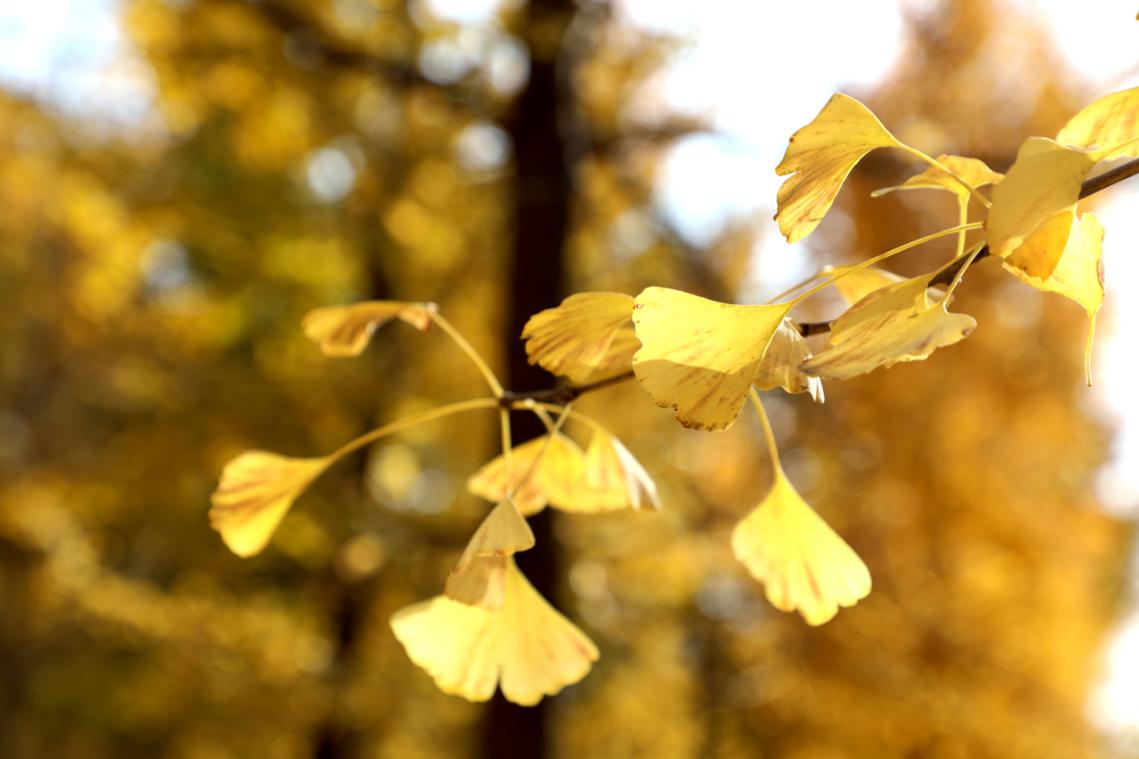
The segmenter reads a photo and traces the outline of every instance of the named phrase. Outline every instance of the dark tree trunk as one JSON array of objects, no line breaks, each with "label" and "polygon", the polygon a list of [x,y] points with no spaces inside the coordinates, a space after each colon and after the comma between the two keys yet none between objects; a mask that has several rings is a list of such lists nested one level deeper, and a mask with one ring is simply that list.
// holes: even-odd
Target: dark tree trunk
[{"label": "dark tree trunk", "polygon": [[[532,60],[529,82],[516,103],[507,124],[515,150],[514,233],[511,249],[505,341],[509,347],[507,386],[515,390],[539,389],[550,384],[550,375],[528,363],[519,335],[529,315],[558,304],[564,293],[564,251],[568,228],[571,189],[559,128],[559,89],[555,58],[559,49],[544,50],[531,39]],[[496,759],[544,757],[547,744],[547,715],[546,700],[534,707],[516,707],[497,694],[488,709],[483,754]],[[558,564],[549,509],[529,520],[538,543],[534,549],[518,555],[519,566],[539,592],[550,599],[556,591]],[[564,32],[574,12],[571,0],[531,0],[523,31],[556,24]],[[524,442],[545,432],[541,424],[532,414],[513,414],[514,443]]]}]

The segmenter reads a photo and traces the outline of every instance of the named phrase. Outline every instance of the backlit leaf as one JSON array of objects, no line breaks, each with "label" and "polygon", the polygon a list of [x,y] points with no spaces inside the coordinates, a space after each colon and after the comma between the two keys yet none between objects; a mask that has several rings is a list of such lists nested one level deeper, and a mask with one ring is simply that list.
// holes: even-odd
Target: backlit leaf
[{"label": "backlit leaf", "polygon": [[994,188],[991,207],[985,224],[991,253],[1005,258],[1043,222],[1054,214],[1074,206],[1078,200],[1081,186],[1089,171],[1101,157],[1102,153],[1067,147],[1044,137],[1030,137],[1020,147],[1016,160],[1003,181]]},{"label": "backlit leaf", "polygon": [[869,151],[882,147],[898,147],[902,146],[868,108],[853,98],[839,93],[831,98],[814,120],[794,133],[775,173],[782,175],[792,174],[779,189],[777,196],[778,211],[775,217],[783,234],[792,243],[808,235],[827,213],[850,171]]},{"label": "backlit leaf", "polygon": [[542,598],[517,568],[512,559],[507,559],[502,605],[492,610],[461,603],[442,596],[401,609],[390,618],[393,631],[413,662],[426,671],[442,691],[474,701],[487,701],[498,685],[507,701],[530,706],[585,677],[600,654],[591,640]]},{"label": "backlit leaf", "polygon": [[868,295],[833,323],[830,339],[832,346],[802,364],[803,372],[827,379],[846,379],[901,362],[924,360],[936,349],[954,344],[968,336],[977,325],[972,316],[948,312],[944,302],[934,303],[929,297],[927,288],[933,273],[889,286]]},{"label": "backlit leaf", "polygon": [[535,543],[535,538],[528,524],[516,507],[508,501],[504,500],[496,505],[480,525],[469,541],[456,567],[463,570],[475,556],[510,556],[533,547]]},{"label": "backlit leaf", "polygon": [[579,511],[603,511],[626,508],[640,509],[646,499],[655,509],[660,507],[655,483],[637,460],[619,440],[608,434],[595,429],[585,453],[582,487],[576,498]]},{"label": "backlit leaf", "polygon": [[754,383],[758,387],[765,390],[780,387],[790,393],[808,392],[812,399],[821,403],[824,399],[823,383],[819,378],[808,375],[801,370],[801,364],[812,356],[806,342],[790,319],[785,318],[776,332],[760,364]]},{"label": "backlit leaf", "polygon": [[528,515],[538,512],[548,504],[564,510],[575,510],[575,492],[579,487],[584,458],[581,448],[564,434],[556,433],[552,436],[543,436],[512,448],[510,460],[510,472],[508,477],[505,457],[500,455],[480,468],[468,481],[469,492],[492,501],[502,501],[514,489],[513,502],[522,515]]},{"label": "backlit leaf", "polygon": [[639,382],[658,406],[675,408],[677,419],[686,427],[709,430],[726,429],[732,425],[739,413],[768,346],[790,308],[790,304],[744,306],[721,303],[668,288],[648,287],[638,296],[633,318],[642,347],[634,356],[634,371]]},{"label": "backlit leaf", "polygon": [[1104,298],[1102,263],[1103,228],[1096,217],[1089,213],[1077,219],[1073,210],[1066,210],[1056,214],[1038,227],[1004,262],[1005,268],[1027,284],[1041,291],[1054,292],[1069,298],[1083,306],[1089,318],[1089,329],[1085,349],[1085,371],[1087,384],[1091,384],[1090,361],[1096,317]]},{"label": "backlit leaf", "polygon": [[[1057,142],[1079,148],[1111,148],[1126,143],[1139,137],[1139,88],[1133,88],[1105,96],[1088,105],[1067,122],[1057,135]],[[1139,143],[1111,153],[1113,157],[1139,157]]]},{"label": "backlit leaf", "polygon": [[761,504],[735,527],[732,538],[733,552],[755,578],[764,584],[767,598],[777,608],[783,611],[798,611],[810,625],[820,625],[831,619],[841,607],[849,607],[868,595],[871,589],[871,578],[866,565],[842,538],[829,527],[799,495],[778,467],[775,482]]},{"label": "backlit leaf", "polygon": [[[873,198],[897,191],[917,189],[935,189],[948,191],[967,201],[971,192],[952,176],[936,166],[930,166],[924,171],[908,179],[900,185],[883,188],[870,193]],[[961,179],[975,189],[1000,182],[1005,175],[992,171],[983,161],[973,158],[942,154],[936,159]]]},{"label": "backlit leaf", "polygon": [[905,278],[877,267],[869,266],[857,269],[853,266],[831,267],[828,273],[832,276],[844,274],[834,282],[834,288],[848,305],[853,305],[872,292],[900,282]]},{"label": "backlit leaf", "polygon": [[395,317],[423,331],[430,325],[429,306],[424,304],[392,301],[368,301],[350,305],[318,308],[306,314],[302,321],[302,327],[307,337],[318,343],[324,355],[335,357],[350,357],[360,355],[366,347],[372,335],[381,326]]},{"label": "backlit leaf", "polygon": [[248,451],[229,462],[223,470],[221,481],[211,496],[210,523],[217,530],[228,547],[237,555],[247,557],[259,553],[268,542],[295,499],[328,465],[329,459],[290,458],[263,451]]},{"label": "backlit leaf", "polygon": [[462,568],[456,567],[449,573],[445,585],[445,596],[460,603],[492,610],[500,608],[505,598],[506,576],[508,558],[506,556],[480,555],[473,558]]},{"label": "backlit leaf", "polygon": [[522,333],[530,363],[537,363],[551,373],[564,376],[579,384],[627,372],[631,369],[633,355],[639,346],[631,322],[634,299],[627,294],[607,292],[590,292],[571,295],[557,307],[539,312],[528,320]]}]

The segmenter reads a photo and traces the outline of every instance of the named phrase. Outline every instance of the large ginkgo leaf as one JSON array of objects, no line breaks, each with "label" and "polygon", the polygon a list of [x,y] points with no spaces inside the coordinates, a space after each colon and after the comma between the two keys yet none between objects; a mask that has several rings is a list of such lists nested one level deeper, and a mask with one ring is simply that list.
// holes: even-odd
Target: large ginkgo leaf
[{"label": "large ginkgo leaf", "polygon": [[228,547],[237,555],[247,557],[258,553],[263,549],[297,497],[331,462],[325,458],[290,458],[263,451],[247,451],[231,461],[224,468],[220,482],[211,496],[210,523],[217,530]]},{"label": "large ginkgo leaf", "polygon": [[426,671],[442,691],[474,701],[487,701],[499,685],[506,700],[529,706],[584,678],[599,655],[593,642],[542,598],[517,568],[512,559],[507,559],[502,604],[493,610],[460,603],[442,595],[395,612],[390,622],[394,633],[414,663]]},{"label": "large ginkgo leaf", "polygon": [[633,354],[639,346],[631,322],[634,299],[627,294],[607,292],[590,292],[571,295],[557,307],[539,312],[529,319],[522,332],[529,361],[538,364],[551,373],[564,376],[579,384],[628,372],[631,368]]},{"label": "large ginkgo leaf", "polygon": [[1079,198],[1081,186],[1088,173],[1104,154],[1066,146],[1044,137],[1030,137],[1020,147],[1016,160],[1004,180],[994,188],[991,207],[985,224],[991,253],[1005,258],[1043,222],[1059,212],[1074,207]]},{"label": "large ginkgo leaf", "polygon": [[633,317],[641,347],[634,357],[634,371],[639,382],[658,406],[675,408],[677,419],[686,427],[710,430],[727,429],[737,417],[769,344],[792,304],[742,306],[716,302],[680,291],[658,287],[648,287],[637,298]]},{"label": "large ginkgo leaf", "polygon": [[[1067,122],[1057,135],[1057,142],[1074,147],[1108,149],[1123,145],[1139,137],[1139,88],[1133,88],[1105,96],[1088,105]],[[1139,144],[1134,144],[1112,152],[1112,157],[1139,157]]]},{"label": "large ginkgo leaf", "polygon": [[798,611],[810,625],[820,625],[831,619],[841,607],[849,607],[868,595],[871,589],[871,578],[866,565],[842,538],[829,527],[799,495],[778,466],[774,484],[760,505],[735,527],[732,537],[733,552],[755,578],[764,584],[767,598],[777,608],[783,611]]},{"label": "large ginkgo leaf", "polygon": [[325,355],[333,357],[348,357],[361,355],[373,333],[381,326],[392,319],[397,318],[423,331],[430,325],[430,308],[427,304],[392,301],[368,301],[349,305],[318,308],[306,314],[302,321],[302,327],[306,335],[318,344]]},{"label": "large ginkgo leaf", "polygon": [[775,173],[782,175],[792,174],[778,190],[776,219],[788,242],[796,242],[809,234],[827,213],[846,178],[857,163],[869,152],[879,147],[903,147],[866,106],[839,92],[831,98],[814,120],[794,133]]},{"label": "large ginkgo leaf", "polygon": [[934,274],[929,274],[894,284],[876,291],[865,297],[832,324],[830,341],[833,346],[803,363],[802,370],[808,374],[828,379],[846,379],[901,362],[924,360],[935,350],[955,343],[967,337],[977,325],[972,316],[948,312],[944,302],[935,303],[929,297],[927,288]]},{"label": "large ginkgo leaf", "polygon": [[962,200],[967,200],[971,195],[970,190],[957,180],[959,178],[974,189],[1000,182],[1005,175],[992,171],[983,161],[974,158],[943,154],[937,158],[938,162],[951,171],[953,175],[936,166],[931,166],[921,173],[911,177],[900,185],[883,188],[870,193],[872,197],[878,197],[892,192],[919,189],[934,189],[947,191],[952,193]]},{"label": "large ginkgo leaf", "polygon": [[548,504],[564,510],[576,510],[575,494],[582,474],[584,454],[579,446],[564,434],[555,433],[537,438],[515,447],[511,451],[508,474],[506,457],[501,455],[484,465],[468,479],[468,490],[474,494],[492,501],[502,501],[513,491],[513,503],[523,515],[530,515],[539,511]]},{"label": "large ginkgo leaf", "polygon": [[1091,384],[1090,360],[1094,336],[1096,316],[1104,298],[1102,263],[1103,227],[1092,213],[1086,214],[1078,219],[1073,210],[1069,209],[1058,213],[1046,221],[1003,261],[1005,268],[1027,284],[1039,290],[1058,293],[1080,304],[1088,312],[1089,328],[1085,348],[1085,371],[1087,384]]}]

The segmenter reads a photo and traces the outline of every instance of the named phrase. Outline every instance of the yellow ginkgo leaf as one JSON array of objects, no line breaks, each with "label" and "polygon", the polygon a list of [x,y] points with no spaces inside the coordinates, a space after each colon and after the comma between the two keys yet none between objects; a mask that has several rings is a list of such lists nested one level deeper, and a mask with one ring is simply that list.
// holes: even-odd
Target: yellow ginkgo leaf
[{"label": "yellow ginkgo leaf", "polygon": [[985,224],[991,253],[1005,258],[1043,222],[1059,212],[1073,207],[1078,200],[1082,183],[1093,166],[1099,161],[1103,154],[1065,146],[1044,137],[1030,137],[1020,147],[1016,160],[1003,181],[994,188],[991,207]]},{"label": "yellow ginkgo leaf", "polygon": [[1089,213],[1077,219],[1073,210],[1065,210],[1048,219],[1004,261],[1005,268],[1027,284],[1041,291],[1054,292],[1069,298],[1083,306],[1089,318],[1089,329],[1085,347],[1085,372],[1087,384],[1091,385],[1090,359],[1094,336],[1096,316],[1104,298],[1102,263],[1103,227],[1095,216]]},{"label": "yellow ginkgo leaf", "polygon": [[456,567],[449,573],[445,585],[444,596],[461,603],[493,610],[500,608],[505,598],[506,577],[508,557],[499,555],[482,555],[473,557],[462,568]]},{"label": "yellow ginkgo leaf", "polygon": [[[956,179],[938,166],[931,166],[923,172],[909,178],[901,185],[883,188],[870,193],[873,198],[897,191],[916,189],[935,189],[948,191],[963,199],[968,199],[971,192]],[[1000,182],[1005,175],[992,171],[983,161],[974,158],[951,155],[940,155],[937,160],[959,178],[975,189]]]},{"label": "yellow ginkgo leaf", "polygon": [[225,465],[219,484],[211,496],[210,523],[220,534],[223,540],[234,553],[243,557],[255,555],[263,549],[297,497],[331,462],[326,458],[310,459],[290,458],[263,451],[247,451]]},{"label": "yellow ginkgo leaf", "polygon": [[538,364],[551,373],[564,376],[579,384],[628,372],[631,368],[633,354],[639,346],[631,322],[634,299],[627,294],[608,292],[589,292],[570,295],[557,307],[539,312],[529,319],[522,332],[529,361]]},{"label": "yellow ginkgo leaf", "polygon": [[393,631],[413,662],[426,671],[442,691],[476,702],[489,700],[498,685],[507,701],[530,706],[585,677],[600,654],[590,639],[542,598],[517,568],[512,559],[507,559],[504,594],[501,605],[493,610],[461,603],[442,596],[401,609],[390,618]]},{"label": "yellow ginkgo leaf", "polygon": [[778,467],[774,484],[760,505],[735,527],[732,537],[733,552],[755,578],[764,584],[767,598],[777,608],[783,611],[798,611],[809,625],[820,625],[831,619],[841,607],[849,607],[868,595],[871,589],[871,579],[867,567],[854,551],[799,495]]},{"label": "yellow ginkgo leaf", "polygon": [[483,521],[469,541],[457,565],[457,569],[464,569],[475,556],[511,556],[518,552],[527,550],[535,546],[535,538],[528,524],[514,504],[504,499],[496,505]]},{"label": "yellow ginkgo leaf", "polygon": [[860,268],[850,265],[848,266],[831,267],[828,274],[832,276],[842,275],[834,281],[834,288],[848,305],[853,305],[871,293],[902,281],[903,277],[879,268],[870,266]]},{"label": "yellow ginkgo leaf", "polygon": [[778,190],[776,219],[788,242],[796,242],[809,234],[827,213],[846,178],[857,163],[869,152],[879,147],[903,147],[869,109],[855,99],[840,93],[833,96],[814,120],[793,134],[786,151],[775,172],[779,175],[792,174]]},{"label": "yellow ginkgo leaf", "polygon": [[[1057,142],[1075,147],[1104,149],[1123,145],[1139,137],[1139,88],[1132,88],[1105,96],[1088,105],[1067,122],[1057,135]],[[1112,153],[1113,157],[1139,157],[1139,144],[1134,144]]]},{"label": "yellow ginkgo leaf", "polygon": [[581,481],[581,487],[575,497],[576,510],[583,512],[597,512],[629,508],[639,510],[646,499],[655,508],[659,508],[660,504],[655,484],[644,468],[619,440],[605,432],[595,429],[585,453],[583,475]]},{"label": "yellow ginkgo leaf", "polygon": [[391,301],[368,301],[349,305],[318,308],[305,315],[301,324],[306,336],[318,343],[322,352],[330,357],[349,357],[361,355],[372,335],[380,326],[396,317],[424,332],[430,324],[430,306],[426,304]]},{"label": "yellow ginkgo leaf", "polygon": [[967,337],[977,325],[972,316],[948,312],[944,302],[932,303],[927,288],[934,274],[927,275],[899,282],[871,293],[835,321],[831,330],[831,347],[803,363],[802,370],[808,374],[826,379],[846,379],[901,362],[924,360],[936,349],[951,345]]},{"label": "yellow ginkgo leaf", "polygon": [[732,425],[739,413],[768,346],[792,304],[744,306],[719,303],[680,291],[658,287],[648,287],[637,297],[634,313],[635,332],[642,345],[634,358],[634,371],[639,382],[658,406],[675,408],[677,419],[686,427],[709,430],[726,429]]},{"label": "yellow ginkgo leaf", "polygon": [[574,495],[581,477],[584,455],[580,447],[564,434],[557,433],[537,438],[515,447],[511,451],[509,477],[505,457],[500,455],[483,466],[468,479],[468,491],[490,501],[502,501],[513,490],[513,502],[521,514],[528,516],[539,511],[548,504],[566,510],[574,510]]},{"label": "yellow ginkgo leaf", "polygon": [[791,319],[785,318],[776,332],[760,364],[754,383],[758,387],[765,390],[780,387],[790,393],[808,392],[813,400],[820,403],[824,402],[824,392],[822,382],[819,378],[808,375],[801,370],[801,364],[812,357],[812,353]]}]

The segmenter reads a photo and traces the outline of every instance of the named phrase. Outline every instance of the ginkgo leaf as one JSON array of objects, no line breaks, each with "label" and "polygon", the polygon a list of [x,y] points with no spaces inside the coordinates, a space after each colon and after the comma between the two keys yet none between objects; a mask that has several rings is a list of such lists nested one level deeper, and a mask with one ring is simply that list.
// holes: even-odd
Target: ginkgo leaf
[{"label": "ginkgo leaf", "polygon": [[853,265],[830,267],[829,276],[839,276],[833,283],[834,288],[848,305],[853,305],[871,293],[904,280],[904,278],[891,272],[872,266],[857,268]]},{"label": "ginkgo leaf", "polygon": [[585,453],[582,486],[575,498],[579,511],[597,512],[627,508],[639,510],[646,499],[655,508],[659,508],[660,504],[655,483],[643,467],[618,439],[600,430],[595,430]]},{"label": "ginkgo leaf", "polygon": [[508,557],[499,555],[482,555],[473,557],[463,568],[456,567],[449,573],[445,585],[445,596],[460,603],[492,610],[500,608],[505,598],[506,578]]},{"label": "ginkgo leaf", "polygon": [[461,603],[442,596],[401,609],[390,618],[393,631],[412,661],[427,672],[442,691],[476,702],[489,700],[498,685],[507,701],[530,706],[585,677],[600,654],[590,639],[544,600],[517,568],[512,559],[507,559],[504,594],[501,606],[492,610]]},{"label": "ginkgo leaf", "polygon": [[948,312],[944,302],[934,303],[929,297],[927,288],[934,274],[928,274],[883,288],[867,296],[832,324],[830,341],[833,346],[803,363],[802,370],[808,374],[828,379],[846,379],[901,362],[924,360],[936,349],[951,345],[967,337],[976,328],[976,321],[969,315]]},{"label": "ginkgo leaf", "polygon": [[992,205],[985,223],[990,250],[995,256],[1006,257],[1044,221],[1060,211],[1073,207],[1078,201],[1082,183],[1091,169],[1104,154],[1065,146],[1044,137],[1030,137],[1021,145],[1015,162],[1002,182],[995,186],[992,196]]},{"label": "ginkgo leaf", "polygon": [[[963,199],[967,200],[971,194],[970,190],[944,170],[936,166],[931,166],[924,171],[908,179],[900,185],[883,188],[872,192],[871,197],[878,197],[897,191],[917,189],[935,189],[948,191]],[[1003,174],[991,170],[983,161],[973,158],[942,154],[936,159],[959,178],[975,189],[988,185],[998,183],[1004,178]]]},{"label": "ginkgo leaf", "polygon": [[639,346],[631,321],[634,299],[627,294],[608,292],[590,292],[571,295],[557,307],[539,312],[530,318],[522,331],[529,362],[538,364],[551,373],[564,376],[579,384],[627,372],[631,369],[633,354]]},{"label": "ginkgo leaf", "polygon": [[846,178],[857,163],[870,151],[882,147],[903,147],[866,106],[839,92],[831,98],[814,120],[793,134],[783,157],[776,169],[778,175],[792,174],[778,190],[776,219],[783,234],[791,244],[808,235],[827,213]]},{"label": "ginkgo leaf", "polygon": [[468,479],[468,490],[474,494],[492,501],[502,501],[513,490],[513,503],[522,515],[535,514],[548,504],[564,510],[575,510],[575,492],[578,488],[582,471],[584,455],[579,446],[564,434],[556,433],[537,438],[515,447],[511,450],[509,478],[505,457],[501,455],[486,464]]},{"label": "ginkgo leaf", "polygon": [[[1056,142],[1076,147],[1105,149],[1123,145],[1139,137],[1139,88],[1133,88],[1108,95],[1093,102],[1070,119],[1057,135]],[[1139,157],[1139,143],[1112,152],[1113,157]]]},{"label": "ginkgo leaf", "polygon": [[430,306],[426,304],[392,301],[367,301],[349,305],[318,308],[306,314],[302,321],[302,327],[306,335],[320,346],[322,352],[329,357],[350,357],[360,355],[366,347],[373,333],[381,326],[395,317],[424,332],[430,325]]},{"label": "ginkgo leaf", "polygon": [[841,607],[849,607],[868,595],[871,589],[871,579],[867,567],[854,551],[799,495],[778,467],[774,484],[760,505],[735,527],[732,537],[733,552],[755,578],[764,584],[767,599],[781,611],[798,611],[810,625],[820,625],[831,619]]},{"label": "ginkgo leaf", "polygon": [[1094,336],[1096,316],[1104,298],[1102,263],[1103,227],[1095,216],[1089,212],[1078,219],[1071,209],[1056,214],[1042,224],[1004,262],[1005,268],[1027,284],[1041,291],[1054,292],[1069,298],[1083,306],[1089,318],[1089,329],[1085,347],[1085,372],[1087,384],[1091,385],[1090,359]]},{"label": "ginkgo leaf", "polygon": [[217,530],[228,547],[237,555],[247,557],[259,553],[268,542],[295,499],[331,463],[325,458],[290,458],[263,451],[247,451],[229,462],[224,468],[220,482],[211,496],[210,523]]},{"label": "ginkgo leaf", "polygon": [[821,404],[824,400],[824,392],[822,382],[819,378],[807,375],[799,368],[803,362],[813,356],[803,337],[790,319],[784,318],[767,349],[760,364],[754,383],[758,387],[765,390],[780,387],[790,393],[808,392],[812,399]]},{"label": "ginkgo leaf", "polygon": [[675,408],[677,419],[686,427],[709,430],[726,429],[732,425],[739,413],[768,346],[792,304],[744,306],[720,303],[676,290],[649,286],[637,297],[633,318],[641,348],[634,357],[634,371],[639,382],[658,406]]},{"label": "ginkgo leaf", "polygon": [[516,506],[507,500],[503,500],[496,505],[479,526],[469,541],[457,565],[457,569],[464,569],[475,556],[511,556],[518,552],[527,550],[535,546],[535,538],[528,524]]}]

